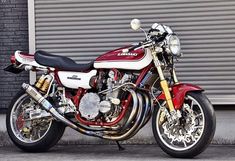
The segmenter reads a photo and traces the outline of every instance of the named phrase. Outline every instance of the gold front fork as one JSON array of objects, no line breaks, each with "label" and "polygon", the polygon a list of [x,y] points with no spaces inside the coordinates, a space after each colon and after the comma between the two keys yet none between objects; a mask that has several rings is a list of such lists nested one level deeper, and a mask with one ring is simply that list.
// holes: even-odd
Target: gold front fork
[{"label": "gold front fork", "polygon": [[179,84],[179,83],[178,79],[176,75],[175,68],[173,68],[172,71],[173,80],[175,84]]},{"label": "gold front fork", "polygon": [[[157,69],[159,75],[160,81],[160,85],[163,91],[163,92],[165,95],[167,105],[170,111],[170,112],[175,111],[171,95],[169,89],[167,81],[165,79],[161,66],[161,64],[156,55],[156,53],[151,54],[153,55],[154,62],[155,66]],[[176,77],[175,76],[176,80],[177,81],[178,81]]]}]

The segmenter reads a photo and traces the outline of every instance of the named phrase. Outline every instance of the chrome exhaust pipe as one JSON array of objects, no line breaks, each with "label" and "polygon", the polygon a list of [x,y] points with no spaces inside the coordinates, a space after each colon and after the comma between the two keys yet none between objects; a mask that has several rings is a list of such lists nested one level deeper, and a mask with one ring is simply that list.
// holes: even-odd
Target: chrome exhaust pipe
[{"label": "chrome exhaust pipe", "polygon": [[130,113],[129,117],[126,122],[122,127],[121,129],[125,130],[126,129],[130,126],[132,122],[135,118],[138,110],[138,100],[137,95],[135,91],[131,89],[126,90],[129,92],[130,92],[130,93],[132,97],[133,102],[132,109],[131,113]]},{"label": "chrome exhaust pipe", "polygon": [[91,136],[102,137],[102,134],[97,132],[89,131],[83,129],[78,127],[78,126],[73,123],[64,117],[59,113],[56,110],[49,101],[42,96],[35,88],[28,84],[24,83],[23,82],[22,87],[28,95],[32,97],[35,101],[39,103],[43,109],[50,113],[54,117],[58,120],[62,122],[66,125],[72,128],[77,131],[81,132],[83,134]]},{"label": "chrome exhaust pipe", "polygon": [[148,100],[149,104],[147,115],[143,124],[142,127],[145,126],[150,119],[152,115],[153,111],[153,105],[154,107],[153,101],[149,95],[145,93],[144,92],[145,99]]},{"label": "chrome exhaust pipe", "polygon": [[128,139],[134,136],[149,120],[151,116],[151,113],[152,103],[149,98],[147,94],[146,93],[142,93],[136,92],[135,93],[137,97],[138,105],[137,109],[138,113],[134,118],[136,118],[136,120],[135,122],[130,129],[123,134],[119,134],[113,135],[111,133],[103,136],[105,137],[102,138],[106,139],[120,141]]},{"label": "chrome exhaust pipe", "polygon": [[[143,115],[140,123],[139,123],[137,128],[133,131],[131,135],[126,138],[127,139],[131,138],[132,137],[144,126],[146,121],[149,121],[145,119],[147,119],[150,108],[150,104],[148,96],[144,93],[140,92],[137,93],[143,96],[141,97],[145,97],[144,98],[143,100],[139,100],[139,102],[142,102],[143,106],[142,104],[143,110]],[[144,99],[144,103],[143,101]]]},{"label": "chrome exhaust pipe", "polygon": [[53,116],[57,119],[74,129],[78,128],[77,127],[77,126],[65,118],[57,112],[50,102],[41,95],[35,88],[28,84],[24,83],[23,82],[22,87],[26,92],[29,96],[30,96],[43,107],[43,109],[52,114],[52,116]]},{"label": "chrome exhaust pipe", "polygon": [[124,140],[129,137],[132,136],[133,132],[135,132],[135,131],[139,126],[142,120],[143,114],[144,116],[143,104],[143,100],[142,96],[138,93],[137,92],[137,97],[139,101],[139,105],[138,112],[136,118],[136,120],[134,124],[126,133],[119,135],[115,134],[117,135],[112,135],[108,134],[103,136],[102,138],[110,140],[120,141]]}]

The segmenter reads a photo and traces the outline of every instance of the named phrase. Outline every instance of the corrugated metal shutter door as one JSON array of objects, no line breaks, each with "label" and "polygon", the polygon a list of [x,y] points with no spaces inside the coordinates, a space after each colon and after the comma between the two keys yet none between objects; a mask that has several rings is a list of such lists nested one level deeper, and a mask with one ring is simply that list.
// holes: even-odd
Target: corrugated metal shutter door
[{"label": "corrugated metal shutter door", "polygon": [[213,103],[228,104],[235,103],[235,20],[235,1],[223,0],[219,1],[199,0],[190,1],[186,0],[172,1],[163,1],[149,0],[141,1],[135,0],[131,1],[91,0],[35,0],[36,42],[36,49],[42,49],[55,54],[65,55],[70,57],[79,62],[86,62],[94,59],[99,55],[109,50],[125,45],[143,40],[144,36],[142,32],[135,32],[130,29],[129,23],[132,18],[138,18],[142,20],[143,28],[148,29],[155,22],[159,22],[171,26],[178,34],[181,39],[184,56],[177,65],[177,70],[180,80],[197,84],[206,89],[206,92]]}]

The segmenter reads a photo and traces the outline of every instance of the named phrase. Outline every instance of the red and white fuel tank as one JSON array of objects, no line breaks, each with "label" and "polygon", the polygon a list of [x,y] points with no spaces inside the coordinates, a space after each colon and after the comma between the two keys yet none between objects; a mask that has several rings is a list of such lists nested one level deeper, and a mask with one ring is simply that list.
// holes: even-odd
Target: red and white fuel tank
[{"label": "red and white fuel tank", "polygon": [[108,69],[112,68],[123,69],[134,70],[138,70],[142,69],[147,66],[151,63],[152,59],[151,51],[148,49],[138,49],[130,51],[126,50],[130,47],[123,47],[125,48],[121,48],[105,53],[105,54],[100,56],[95,60],[94,65],[95,68],[100,69],[104,68]]}]

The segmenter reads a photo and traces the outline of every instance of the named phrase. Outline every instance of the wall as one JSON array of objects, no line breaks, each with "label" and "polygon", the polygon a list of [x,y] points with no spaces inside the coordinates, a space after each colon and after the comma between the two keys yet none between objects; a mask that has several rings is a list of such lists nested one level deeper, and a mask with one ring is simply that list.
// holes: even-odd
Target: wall
[{"label": "wall", "polygon": [[22,82],[28,81],[28,73],[25,72],[18,75],[12,74],[1,70],[5,67],[10,64],[10,55],[16,50],[28,51],[28,17],[27,4],[27,0],[0,0],[0,103],[0,110],[7,108],[10,101],[15,94],[20,88]]}]

